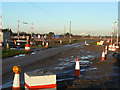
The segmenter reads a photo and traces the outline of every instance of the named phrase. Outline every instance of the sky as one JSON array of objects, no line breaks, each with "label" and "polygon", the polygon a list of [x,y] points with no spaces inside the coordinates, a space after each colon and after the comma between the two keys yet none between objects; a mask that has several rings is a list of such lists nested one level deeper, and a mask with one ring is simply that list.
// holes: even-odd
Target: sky
[{"label": "sky", "polygon": [[[63,34],[64,32],[64,25],[66,25],[66,32],[69,32],[70,28],[70,20],[71,22],[71,29],[72,33],[76,35],[81,35],[79,34],[84,33],[92,35],[110,35],[112,31],[112,21],[117,21],[118,15],[118,3],[116,2],[2,2],[2,8],[3,24],[3,28],[11,28],[13,32],[17,32],[17,28],[18,20],[20,21],[20,32],[24,31],[27,32],[31,32],[31,25],[33,22],[33,32],[38,33],[46,33],[53,32],[56,34]],[[23,24],[23,22],[27,22],[29,24]],[[115,26],[117,26],[116,23]]]}]

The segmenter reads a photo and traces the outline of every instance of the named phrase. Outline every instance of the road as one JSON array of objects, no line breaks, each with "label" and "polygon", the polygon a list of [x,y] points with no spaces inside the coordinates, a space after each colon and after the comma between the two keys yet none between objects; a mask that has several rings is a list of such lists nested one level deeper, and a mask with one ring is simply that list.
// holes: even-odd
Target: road
[{"label": "road", "polygon": [[78,45],[82,45],[85,43],[81,42],[79,43],[78,43],[70,45],[65,45],[60,47],[48,49],[38,52],[34,55],[29,55],[22,57],[17,57],[19,58],[14,57],[8,58],[2,60],[2,74],[4,74],[12,70],[12,67],[16,65],[20,65],[20,67],[22,67],[30,64],[33,63],[37,62],[46,58],[51,57],[59,53],[67,50],[72,49],[76,46]]}]

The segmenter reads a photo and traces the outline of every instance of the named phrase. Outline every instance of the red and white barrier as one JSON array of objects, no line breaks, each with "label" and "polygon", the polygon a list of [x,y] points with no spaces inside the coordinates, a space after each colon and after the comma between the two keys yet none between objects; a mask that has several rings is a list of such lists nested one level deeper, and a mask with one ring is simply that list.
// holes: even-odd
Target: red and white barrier
[{"label": "red and white barrier", "polygon": [[35,71],[37,72],[30,72],[24,73],[25,81],[25,89],[36,89],[34,90],[38,89],[36,90],[41,89],[56,89],[56,75],[50,72],[43,73],[39,72]]},{"label": "red and white barrier", "polygon": [[117,44],[116,46],[116,50],[119,50],[119,46]]},{"label": "red and white barrier", "polygon": [[116,51],[116,47],[113,43],[112,48],[111,52],[112,51]]},{"label": "red and white barrier", "polygon": [[112,49],[112,43],[110,43],[109,48],[108,50],[111,51]]},{"label": "red and white barrier", "polygon": [[75,68],[75,76],[80,76],[80,67],[79,58],[77,57]]},{"label": "red and white barrier", "polygon": [[104,61],[105,59],[105,53],[103,49],[101,60]]},{"label": "red and white barrier", "polygon": [[30,44],[25,44],[25,51],[30,51]]}]

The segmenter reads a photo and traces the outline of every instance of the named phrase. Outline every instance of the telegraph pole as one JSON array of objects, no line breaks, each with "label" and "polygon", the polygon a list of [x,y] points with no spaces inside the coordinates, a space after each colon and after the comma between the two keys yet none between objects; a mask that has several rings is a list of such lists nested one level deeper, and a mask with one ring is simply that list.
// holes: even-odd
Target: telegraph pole
[{"label": "telegraph pole", "polygon": [[64,27],[64,38],[65,38],[66,26],[65,24]]},{"label": "telegraph pole", "polygon": [[70,33],[69,42],[70,44],[71,42],[71,37],[72,39],[71,34],[71,20],[70,23],[70,30],[69,35]]},{"label": "telegraph pole", "polygon": [[32,40],[33,28],[33,24],[32,22],[31,31],[31,40]]},{"label": "telegraph pole", "polygon": [[18,21],[18,41],[19,39],[19,19]]}]

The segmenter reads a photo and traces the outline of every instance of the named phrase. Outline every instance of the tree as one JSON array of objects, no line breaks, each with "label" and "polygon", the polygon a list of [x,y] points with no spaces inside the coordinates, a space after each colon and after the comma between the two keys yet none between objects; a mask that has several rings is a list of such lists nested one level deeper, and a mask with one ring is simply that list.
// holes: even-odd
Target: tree
[{"label": "tree", "polygon": [[55,36],[54,32],[49,32],[49,37],[52,38]]}]

